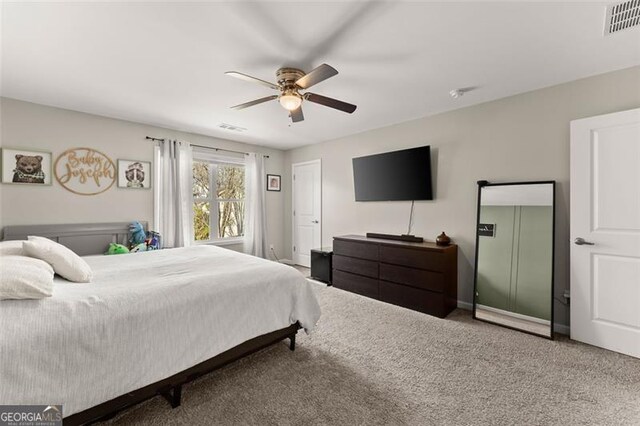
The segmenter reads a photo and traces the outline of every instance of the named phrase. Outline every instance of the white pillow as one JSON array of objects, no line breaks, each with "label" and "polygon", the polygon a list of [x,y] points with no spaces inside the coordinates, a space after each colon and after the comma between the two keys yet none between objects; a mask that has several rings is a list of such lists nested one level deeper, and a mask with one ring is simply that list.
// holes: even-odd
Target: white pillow
[{"label": "white pillow", "polygon": [[52,267],[44,261],[26,256],[3,256],[0,259],[0,300],[5,299],[39,299],[52,296],[54,271]]},{"label": "white pillow", "polygon": [[20,256],[24,254],[22,247],[23,240],[9,240],[7,241],[0,241],[0,256]]},{"label": "white pillow", "polygon": [[43,237],[33,236],[28,236],[28,241],[23,241],[23,249],[26,255],[43,260],[51,265],[56,273],[69,281],[78,282],[90,282],[93,274],[89,265],[79,256],[65,246]]}]

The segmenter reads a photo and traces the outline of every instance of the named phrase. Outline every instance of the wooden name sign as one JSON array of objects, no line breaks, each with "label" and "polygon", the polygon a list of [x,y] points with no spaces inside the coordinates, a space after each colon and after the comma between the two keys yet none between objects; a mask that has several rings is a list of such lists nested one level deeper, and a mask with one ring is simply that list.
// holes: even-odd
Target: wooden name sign
[{"label": "wooden name sign", "polygon": [[90,148],[73,148],[64,152],[57,157],[54,166],[54,174],[57,181],[66,189],[76,194],[83,195],[93,195],[101,193],[109,189],[114,183],[116,179],[116,168],[114,162],[107,156],[101,152]]}]

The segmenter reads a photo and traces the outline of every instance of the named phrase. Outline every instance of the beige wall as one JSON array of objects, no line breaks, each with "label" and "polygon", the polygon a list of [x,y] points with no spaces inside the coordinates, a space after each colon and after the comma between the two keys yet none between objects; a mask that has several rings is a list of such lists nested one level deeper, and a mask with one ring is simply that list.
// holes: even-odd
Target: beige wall
[{"label": "beige wall", "polygon": [[[562,300],[561,296],[568,285],[569,261],[569,122],[574,119],[640,107],[640,66],[630,69],[609,73],[400,124],[293,150],[286,153],[283,185],[287,194],[285,212],[285,239],[287,257],[291,257],[291,164],[318,158],[322,160],[323,190],[323,244],[330,244],[333,236],[350,233],[378,232],[399,234],[406,233],[410,202],[355,202],[351,161],[353,157],[423,145],[431,145],[435,163],[433,172],[435,200],[416,202],[413,233],[432,241],[442,231],[446,231],[459,246],[459,300],[472,302],[477,180],[502,181],[553,180],[558,182],[556,204],[556,296]],[[568,309],[556,302],[556,322],[568,325]]]},{"label": "beige wall", "polygon": [[[79,147],[91,147],[108,155],[115,163],[118,158],[153,161],[153,143],[144,139],[147,135],[162,138],[173,138],[197,144],[243,151],[261,152],[270,156],[266,161],[267,173],[282,174],[284,156],[282,151],[151,126],[9,99],[3,97],[0,101],[0,145],[15,148],[30,148],[52,152],[54,158],[68,148]],[[101,194],[90,196],[75,195],[64,188],[54,180],[53,186],[0,185],[0,227],[11,225],[106,222],[141,220],[153,223],[153,190],[131,190],[114,187]],[[267,204],[269,243],[273,244],[279,254],[283,251],[283,213],[284,193],[267,192]],[[228,248],[241,249],[237,245]]]}]

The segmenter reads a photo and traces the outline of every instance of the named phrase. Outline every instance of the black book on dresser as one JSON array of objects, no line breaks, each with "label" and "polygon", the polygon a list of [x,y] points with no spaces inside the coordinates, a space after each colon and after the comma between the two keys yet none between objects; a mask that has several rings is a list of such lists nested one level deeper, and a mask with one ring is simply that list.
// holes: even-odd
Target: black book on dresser
[{"label": "black book on dresser", "polygon": [[382,301],[443,318],[457,307],[457,246],[453,244],[443,247],[430,242],[415,243],[371,238],[355,235],[334,237],[333,246],[333,271],[332,282],[335,287]]}]

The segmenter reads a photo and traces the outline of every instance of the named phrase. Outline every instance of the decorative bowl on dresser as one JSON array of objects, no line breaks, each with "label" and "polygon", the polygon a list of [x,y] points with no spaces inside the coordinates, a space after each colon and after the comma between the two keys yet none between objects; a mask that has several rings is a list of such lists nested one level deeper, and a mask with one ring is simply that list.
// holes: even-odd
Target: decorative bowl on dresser
[{"label": "decorative bowl on dresser", "polygon": [[372,298],[443,318],[457,307],[457,246],[453,244],[443,247],[430,242],[414,243],[373,238],[355,235],[334,237],[333,248],[333,285],[338,288]]}]

